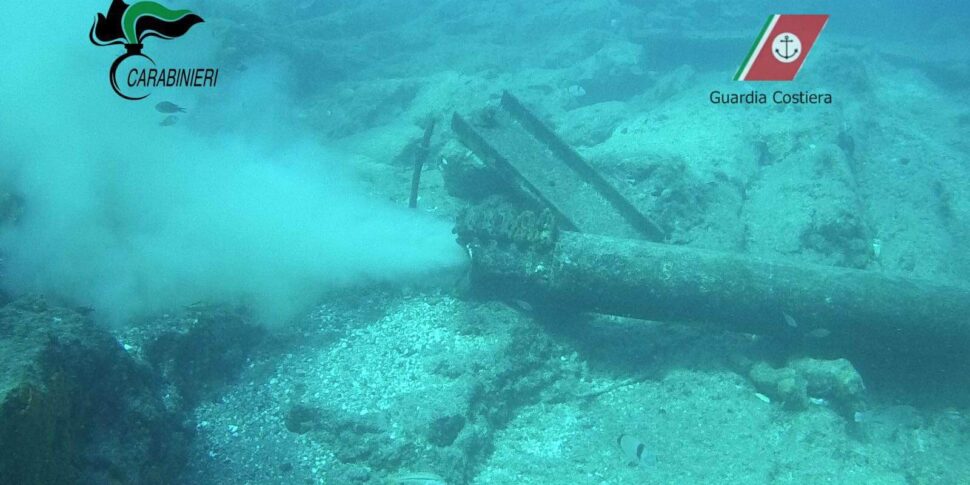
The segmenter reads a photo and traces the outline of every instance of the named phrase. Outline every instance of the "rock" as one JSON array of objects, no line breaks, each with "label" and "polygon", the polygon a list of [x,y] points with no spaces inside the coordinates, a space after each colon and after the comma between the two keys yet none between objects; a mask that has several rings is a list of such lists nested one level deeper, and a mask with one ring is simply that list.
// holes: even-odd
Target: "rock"
[{"label": "rock", "polygon": [[820,399],[844,416],[850,418],[863,406],[865,388],[861,376],[847,359],[824,360],[809,358],[798,358],[790,361],[786,367],[775,368],[764,362],[753,363],[747,373],[757,389],[774,400],[783,402],[786,408],[797,410],[805,409],[812,399]]},{"label": "rock", "polygon": [[807,388],[807,382],[792,369],[788,368],[775,369],[766,363],[760,362],[753,365],[749,373],[749,377],[759,391],[776,401],[782,402],[787,409],[800,410],[807,408],[809,402]]},{"label": "rock", "polygon": [[430,443],[440,447],[449,446],[454,442],[464,427],[466,422],[465,418],[460,415],[451,415],[438,418],[431,422],[430,429],[427,438]]},{"label": "rock", "polygon": [[824,360],[808,358],[803,358],[790,361],[788,366],[793,369],[806,380],[809,394],[814,397],[824,398],[835,408],[849,417],[863,405],[864,399],[865,387],[861,376],[850,362],[846,359]]},{"label": "rock", "polygon": [[212,396],[225,385],[233,381],[253,350],[264,338],[265,330],[251,322],[248,315],[243,311],[233,307],[214,305],[198,305],[188,309],[182,317],[174,321],[156,322],[155,329],[158,333],[145,339],[145,357],[175,389],[187,406],[191,406],[203,399]]},{"label": "rock", "polygon": [[0,475],[5,483],[169,483],[177,476],[185,458],[188,431],[181,426],[181,418],[173,411],[165,408],[157,382],[148,368],[134,361],[111,335],[75,311],[50,305],[41,298],[29,297],[13,301],[0,309],[0,450]]}]

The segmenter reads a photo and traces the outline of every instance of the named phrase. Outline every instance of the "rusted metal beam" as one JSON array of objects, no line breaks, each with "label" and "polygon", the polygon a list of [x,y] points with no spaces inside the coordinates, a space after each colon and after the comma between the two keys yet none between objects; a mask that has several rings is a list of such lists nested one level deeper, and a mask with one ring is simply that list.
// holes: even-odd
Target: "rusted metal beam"
[{"label": "rusted metal beam", "polygon": [[488,108],[468,119],[454,113],[451,126],[461,142],[470,149],[485,163],[494,169],[512,186],[517,188],[556,215],[562,227],[588,233],[661,241],[665,238],[662,230],[641,213],[580,156],[513,96],[506,91],[499,106]]},{"label": "rusted metal beam", "polygon": [[776,334],[793,331],[828,335],[825,339],[842,347],[856,344],[928,354],[951,354],[970,352],[970,287],[854,269],[825,266],[619,238],[562,231],[540,251],[513,243],[504,244],[465,234],[463,240],[472,255],[472,282],[478,291],[567,309],[628,316],[647,320],[713,323],[727,330],[759,334]]}]

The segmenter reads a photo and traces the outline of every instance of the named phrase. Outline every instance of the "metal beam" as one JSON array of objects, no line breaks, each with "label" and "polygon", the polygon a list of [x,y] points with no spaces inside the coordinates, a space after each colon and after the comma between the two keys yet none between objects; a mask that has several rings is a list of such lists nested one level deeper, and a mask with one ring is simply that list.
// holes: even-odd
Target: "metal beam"
[{"label": "metal beam", "polygon": [[465,233],[464,240],[472,256],[472,280],[475,288],[488,294],[559,306],[574,311],[588,311],[661,321],[708,322],[728,330],[759,334],[779,334],[797,326],[797,332],[830,334],[826,339],[843,346],[861,344],[925,354],[949,354],[970,352],[970,287],[855,269],[824,266],[618,238],[561,231],[548,249],[534,250],[515,244],[498,244]]}]

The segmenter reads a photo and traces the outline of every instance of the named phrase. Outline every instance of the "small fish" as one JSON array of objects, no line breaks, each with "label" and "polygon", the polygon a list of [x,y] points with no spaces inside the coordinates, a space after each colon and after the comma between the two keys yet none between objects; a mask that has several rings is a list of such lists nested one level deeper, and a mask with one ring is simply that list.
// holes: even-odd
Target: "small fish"
[{"label": "small fish", "polygon": [[806,333],[805,335],[813,339],[823,339],[831,335],[831,331],[827,329],[823,328],[816,328]]},{"label": "small fish", "polygon": [[74,310],[78,313],[82,315],[88,315],[92,314],[95,310],[94,308],[85,306],[77,306],[79,307],[74,307]]},{"label": "small fish", "polygon": [[155,107],[156,110],[162,113],[172,113],[185,112],[185,109],[173,103],[165,101],[158,103]]},{"label": "small fish", "polygon": [[798,324],[796,320],[790,315],[784,312],[782,312],[786,325],[791,328],[797,328]]},{"label": "small fish", "polygon": [[571,96],[577,98],[581,97],[586,95],[586,90],[582,86],[578,85],[572,85],[567,88],[567,93]]},{"label": "small fish", "polygon": [[388,483],[391,485],[447,485],[444,479],[438,475],[430,472],[403,472],[388,477]]},{"label": "small fish", "polygon": [[174,115],[170,115],[166,117],[158,124],[161,126],[170,126],[175,125],[178,121],[178,117]]},{"label": "small fish", "polygon": [[532,313],[534,310],[533,306],[529,303],[523,300],[515,299],[511,299],[509,303],[512,307],[522,311],[526,313]]},{"label": "small fish", "polygon": [[917,409],[908,405],[893,405],[864,411],[858,411],[854,413],[853,418],[855,423],[867,425],[876,425],[897,428],[908,428],[915,429],[924,425],[924,419]]},{"label": "small fish", "polygon": [[628,465],[633,466],[641,466],[652,465],[656,463],[656,456],[646,450],[646,445],[640,439],[624,433],[619,435],[617,439],[617,443],[627,460]]}]

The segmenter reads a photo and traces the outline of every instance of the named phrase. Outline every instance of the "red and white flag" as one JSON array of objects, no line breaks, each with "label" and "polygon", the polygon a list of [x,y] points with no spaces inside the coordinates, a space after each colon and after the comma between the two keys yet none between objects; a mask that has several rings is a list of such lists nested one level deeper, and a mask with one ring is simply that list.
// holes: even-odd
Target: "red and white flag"
[{"label": "red and white flag", "polygon": [[776,14],[769,17],[761,32],[735,76],[734,80],[747,81],[791,81],[795,77],[829,17],[828,15],[802,15]]}]

